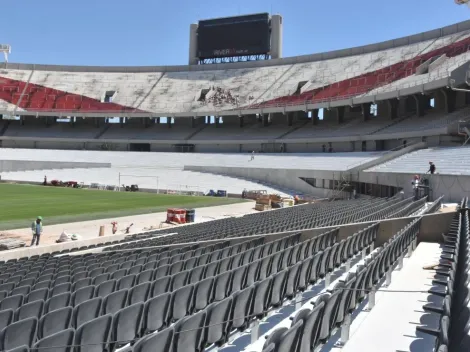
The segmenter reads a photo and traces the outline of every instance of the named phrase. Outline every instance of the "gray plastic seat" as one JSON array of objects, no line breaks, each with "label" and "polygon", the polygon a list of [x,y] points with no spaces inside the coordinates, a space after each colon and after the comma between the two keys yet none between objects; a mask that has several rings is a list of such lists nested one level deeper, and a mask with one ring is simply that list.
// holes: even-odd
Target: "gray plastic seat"
[{"label": "gray plastic seat", "polygon": [[49,293],[50,295],[50,297],[56,296],[71,291],[71,284],[69,283],[63,283],[52,287]]},{"label": "gray plastic seat", "polygon": [[65,307],[60,309],[54,310],[42,316],[39,321],[38,330],[38,338],[41,339],[63,330],[67,329],[71,326],[72,316],[73,311],[72,307]]},{"label": "gray plastic seat", "polygon": [[116,287],[116,280],[112,279],[113,280],[108,280],[101,283],[97,286],[96,286],[94,295],[97,297],[104,297],[110,294],[115,291]]},{"label": "gray plastic seat", "polygon": [[[179,321],[175,326],[175,335],[173,347],[175,351],[182,352],[186,352],[201,351],[203,347],[203,338],[205,335],[205,329],[204,329],[206,318],[206,311],[202,311],[195,314],[184,318]],[[183,331],[185,333],[178,333]]]},{"label": "gray plastic seat", "polygon": [[19,347],[24,346],[31,347],[33,343],[36,336],[38,326],[38,322],[37,318],[28,318],[23,320],[13,323],[4,328],[0,333],[0,350],[5,351],[11,350]]},{"label": "gray plastic seat", "polygon": [[194,300],[194,309],[196,312],[205,309],[212,301],[214,281],[214,277],[210,277],[201,281],[195,285]]},{"label": "gray plastic seat", "polygon": [[233,300],[231,296],[221,301],[213,303],[207,308],[207,319],[206,324],[207,326],[206,343],[211,344],[215,344],[216,346],[220,346],[227,342],[230,331],[228,331],[229,323]]},{"label": "gray plastic seat", "polygon": [[277,329],[270,334],[267,338],[265,343],[263,347],[263,351],[267,348],[273,344],[275,345],[275,352],[288,352],[297,351],[299,343],[302,326],[304,325],[304,321],[299,319],[292,327],[288,329],[284,327]]},{"label": "gray plastic seat", "polygon": [[272,283],[272,279],[271,277],[255,284],[255,289],[253,301],[253,315],[259,318],[263,318],[266,314],[269,304],[269,300],[271,289]]},{"label": "gray plastic seat", "polygon": [[47,313],[57,309],[60,309],[66,307],[70,305],[71,297],[70,291],[66,293],[63,293],[52,297],[48,299],[45,303],[44,313]]},{"label": "gray plastic seat", "polygon": [[172,293],[171,314],[171,321],[175,322],[188,315],[192,312],[193,308],[193,301],[194,285],[187,285],[177,290]]},{"label": "gray plastic seat", "polygon": [[227,271],[216,276],[215,278],[213,294],[213,300],[216,301],[220,301],[226,298],[228,294],[230,286],[232,272],[231,271]]},{"label": "gray plastic seat", "polygon": [[316,302],[316,304],[312,310],[304,309],[298,312],[294,318],[292,324],[296,323],[300,320],[304,320],[303,330],[301,333],[299,349],[298,352],[309,352],[315,349],[317,345],[318,341],[318,334],[323,313],[323,310],[325,306],[325,302],[320,300]]},{"label": "gray plastic seat", "polygon": [[172,351],[173,340],[174,332],[173,328],[168,328],[155,334],[145,337],[141,339],[135,344],[133,348],[133,352],[165,352]]},{"label": "gray plastic seat", "polygon": [[240,291],[236,292],[232,295],[233,299],[233,309],[231,327],[240,331],[243,331],[248,325],[249,321],[249,317],[251,314],[251,309],[253,300],[254,290],[254,285]]},{"label": "gray plastic seat", "polygon": [[336,286],[338,290],[331,293],[326,304],[324,309],[322,322],[319,333],[319,339],[323,342],[327,340],[330,336],[331,331],[334,326],[336,322],[336,317],[339,301],[340,295],[342,291],[341,288],[344,287],[344,284]]},{"label": "gray plastic seat", "polygon": [[24,304],[15,311],[15,321],[17,321],[32,317],[36,317],[38,320],[42,315],[44,307],[44,301],[42,300],[38,300],[28,303]]},{"label": "gray plastic seat", "polygon": [[160,295],[152,298],[145,302],[144,311],[143,321],[142,326],[142,335],[150,333],[161,329],[167,326],[169,318],[169,311],[171,300],[171,293],[164,293]]},{"label": "gray plastic seat", "polygon": [[117,281],[117,289],[119,290],[126,289],[130,289],[134,284],[136,277],[136,275],[134,274],[132,275],[127,275],[121,278]]},{"label": "gray plastic seat", "polygon": [[172,292],[173,291],[177,290],[183,287],[187,282],[189,272],[188,271],[185,271],[172,275],[171,284],[170,284]]},{"label": "gray plastic seat", "polygon": [[22,295],[25,297],[29,294],[31,290],[31,286],[21,286],[17,287],[11,291],[10,296],[18,295]]},{"label": "gray plastic seat", "polygon": [[199,281],[203,278],[204,272],[206,267],[204,266],[198,266],[191,269],[190,268],[190,273],[189,282],[187,283],[193,284],[197,283]]},{"label": "gray plastic seat", "polygon": [[152,286],[150,282],[145,282],[143,283],[133,287],[129,290],[128,301],[129,305],[131,305],[136,303],[143,302],[142,303],[146,301],[149,295],[151,287]]},{"label": "gray plastic seat", "polygon": [[60,352],[72,352],[74,347],[73,348],[75,330],[70,328],[65,330],[58,332],[42,339],[35,343],[32,349],[34,351]]},{"label": "gray plastic seat", "polygon": [[161,278],[154,281],[152,285],[152,296],[155,297],[159,295],[170,291],[171,276],[166,276]]},{"label": "gray plastic seat", "polygon": [[0,311],[3,310],[11,309],[14,311],[20,307],[23,303],[24,299],[24,295],[13,295],[15,296],[10,296],[4,299],[0,302]]},{"label": "gray plastic seat", "polygon": [[11,309],[6,310],[0,311],[0,331],[2,330],[12,322],[14,317],[14,311]]},{"label": "gray plastic seat", "polygon": [[96,286],[100,285],[100,284],[109,280],[110,278],[110,274],[108,273],[102,273],[104,274],[100,274],[95,277],[92,278],[92,284]]},{"label": "gray plastic seat", "polygon": [[73,313],[72,322],[72,326],[76,328],[80,327],[83,324],[96,318],[100,315],[102,303],[103,299],[101,297],[97,297],[92,299],[87,300],[79,304],[74,308]]},{"label": "gray plastic seat", "polygon": [[113,320],[112,333],[111,337],[112,341],[118,341],[120,342],[112,343],[110,347],[112,351],[127,344],[128,343],[133,341],[140,334],[142,318],[143,318],[144,303],[140,302],[129,306],[124,308],[120,310],[114,315]]},{"label": "gray plastic seat", "polygon": [[102,305],[102,314],[114,314],[118,311],[126,306],[128,294],[128,290],[126,289],[122,289],[124,290],[117,291],[110,294],[105,297],[104,297]]},{"label": "gray plastic seat", "polygon": [[139,284],[146,282],[151,282],[153,279],[154,271],[150,269],[148,270],[142,271],[138,274],[136,279],[136,283]]},{"label": "gray plastic seat", "polygon": [[73,306],[77,306],[77,305],[94,297],[95,286],[86,286],[79,289],[72,294],[71,299],[71,305]]},{"label": "gray plastic seat", "polygon": [[112,326],[112,314],[106,314],[90,321],[82,325],[76,330],[74,344],[76,345],[75,352],[102,352],[106,350],[108,345]]},{"label": "gray plastic seat", "polygon": [[117,280],[121,279],[127,275],[127,269],[121,269],[114,271],[111,275],[111,279]]},{"label": "gray plastic seat", "polygon": [[81,288],[92,285],[92,279],[90,278],[84,278],[74,282],[74,284],[72,286],[72,291],[74,292]]}]

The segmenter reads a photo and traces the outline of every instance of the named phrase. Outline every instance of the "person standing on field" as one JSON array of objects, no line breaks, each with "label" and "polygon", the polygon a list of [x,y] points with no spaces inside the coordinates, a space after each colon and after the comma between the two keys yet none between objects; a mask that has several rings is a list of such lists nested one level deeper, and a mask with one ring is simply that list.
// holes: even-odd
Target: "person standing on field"
[{"label": "person standing on field", "polygon": [[38,246],[39,245],[40,237],[43,231],[42,218],[41,216],[38,216],[36,220],[36,221],[33,222],[31,228],[32,228],[33,236],[31,243],[31,246],[33,246],[35,241],[36,241],[36,246]]}]

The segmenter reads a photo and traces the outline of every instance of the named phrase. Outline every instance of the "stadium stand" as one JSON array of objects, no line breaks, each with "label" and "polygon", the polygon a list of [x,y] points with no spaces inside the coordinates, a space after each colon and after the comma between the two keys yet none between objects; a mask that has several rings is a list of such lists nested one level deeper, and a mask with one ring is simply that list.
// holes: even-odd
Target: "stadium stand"
[{"label": "stadium stand", "polygon": [[[69,351],[72,341],[76,349],[95,351],[133,350],[202,351],[214,346],[223,346],[240,334],[248,332],[255,337],[260,320],[269,318],[273,311],[297,299],[299,295],[319,287],[346,268],[346,283],[336,280],[315,299],[314,314],[300,313],[294,322],[295,338],[283,330],[272,335],[269,342],[282,347],[300,341],[311,341],[312,345],[325,344],[337,327],[345,324],[359,303],[367,297],[366,293],[380,281],[415,241],[420,221],[418,217],[381,247],[374,249],[378,228],[376,221],[397,215],[404,216],[412,214],[423,207],[424,201],[393,199],[341,201],[314,204],[183,227],[177,235],[161,236],[165,231],[129,236],[117,246],[105,242],[104,251],[81,254],[83,250],[100,250],[98,245],[76,249],[74,255],[51,253],[0,263],[0,323],[4,325],[0,333],[0,350],[11,350],[25,346],[34,350],[53,347],[61,351]],[[370,222],[365,227],[340,240],[335,226],[353,222]],[[332,225],[330,229],[313,238],[302,238],[302,229]],[[307,326],[319,325],[319,336],[314,340],[307,337]],[[273,240],[267,234],[290,230],[298,230]],[[354,288],[358,291],[340,290],[345,287]]]},{"label": "stadium stand", "polygon": [[[54,67],[38,66],[33,70],[28,65],[10,64],[2,69],[0,91],[1,111],[10,111],[16,107],[30,111],[116,112],[129,113],[149,112],[169,114],[174,113],[230,110],[236,108],[261,108],[310,103],[320,103],[377,93],[377,88],[382,92],[395,91],[402,86],[417,86],[426,80],[430,81],[445,77],[468,60],[466,51],[469,43],[468,31],[462,30],[456,33],[418,42],[404,41],[403,45],[361,54],[361,48],[352,49],[349,56],[337,57],[332,52],[323,60],[303,58],[300,63],[280,64],[272,66],[208,70],[190,70],[165,68],[162,72],[154,68],[149,72],[127,69],[123,72],[99,72],[92,72],[63,67],[59,71]],[[429,60],[434,60],[446,54],[447,60],[436,61],[430,71],[417,73],[417,69]],[[119,94],[111,94],[112,101],[104,101],[110,86]]]},{"label": "stadium stand", "polygon": [[424,173],[428,170],[426,169],[428,161],[432,161],[436,165],[437,169],[436,173],[446,175],[470,175],[470,169],[468,163],[466,163],[470,154],[470,147],[460,147],[458,148],[432,148],[422,149],[392,160],[391,161],[366,170],[366,172],[387,172],[394,173],[398,172],[403,173]]},{"label": "stadium stand", "polygon": [[[449,114],[445,113],[437,113],[429,114],[424,117],[416,117],[416,116],[403,120],[402,122],[386,127],[375,133],[391,134],[394,133],[400,133],[412,131],[422,131],[440,129],[446,128],[453,123],[461,121],[467,121],[470,117],[470,109],[466,108]],[[447,133],[446,129],[443,133]]]},{"label": "stadium stand", "polygon": [[111,162],[113,167],[127,167],[156,168],[160,167],[169,168],[182,168],[186,165],[211,165],[241,167],[276,168],[280,166],[284,169],[329,170],[346,170],[349,165],[358,165],[375,159],[381,155],[377,152],[356,152],[327,154],[329,153],[291,154],[256,154],[254,161],[250,161],[250,154],[238,154],[224,153],[213,154],[207,153],[145,153],[133,152],[125,153],[113,151],[71,151],[57,150],[17,149],[4,148],[2,152],[1,160],[33,160],[66,161],[70,160],[81,161],[95,160],[97,162]]}]

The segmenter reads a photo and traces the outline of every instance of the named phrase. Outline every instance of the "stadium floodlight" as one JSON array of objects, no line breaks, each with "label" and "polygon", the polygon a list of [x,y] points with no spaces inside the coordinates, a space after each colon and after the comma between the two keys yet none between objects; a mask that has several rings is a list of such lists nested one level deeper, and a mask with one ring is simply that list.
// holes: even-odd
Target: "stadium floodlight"
[{"label": "stadium floodlight", "polygon": [[8,54],[12,53],[11,52],[11,46],[7,44],[0,44],[0,52],[4,52],[5,62],[8,62]]}]

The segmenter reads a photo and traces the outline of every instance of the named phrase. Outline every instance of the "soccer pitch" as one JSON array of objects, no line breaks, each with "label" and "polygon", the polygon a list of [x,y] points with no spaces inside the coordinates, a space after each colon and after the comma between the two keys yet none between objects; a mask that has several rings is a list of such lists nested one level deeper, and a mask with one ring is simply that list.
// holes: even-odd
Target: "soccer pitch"
[{"label": "soccer pitch", "polygon": [[0,184],[0,230],[28,227],[37,216],[42,216],[46,225],[90,220],[166,211],[167,208],[191,208],[223,205],[241,202],[237,199],[156,194],[139,192],[120,192],[54,187],[8,184]]}]

